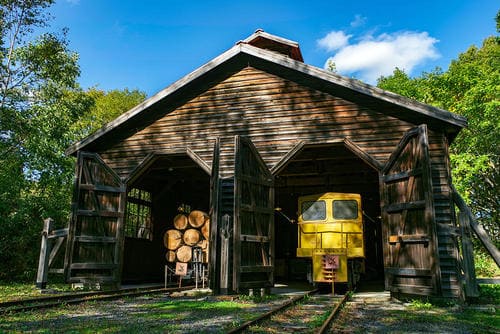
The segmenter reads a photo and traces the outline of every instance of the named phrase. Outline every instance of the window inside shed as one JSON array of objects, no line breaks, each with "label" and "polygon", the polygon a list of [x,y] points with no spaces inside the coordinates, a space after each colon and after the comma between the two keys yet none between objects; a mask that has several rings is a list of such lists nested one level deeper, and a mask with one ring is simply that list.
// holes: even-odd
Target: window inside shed
[{"label": "window inside shed", "polygon": [[150,192],[136,188],[132,188],[127,195],[127,204],[125,224],[125,235],[129,237],[152,240],[153,236],[153,229],[151,215],[152,201],[152,197]]}]

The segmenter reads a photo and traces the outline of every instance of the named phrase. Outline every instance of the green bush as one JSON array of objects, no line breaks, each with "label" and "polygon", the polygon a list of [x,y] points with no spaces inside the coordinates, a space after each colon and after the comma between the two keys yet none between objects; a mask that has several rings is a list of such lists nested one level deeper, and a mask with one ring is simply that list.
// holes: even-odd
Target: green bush
[{"label": "green bush", "polygon": [[482,251],[477,251],[477,249],[474,253],[475,269],[477,277],[500,277],[500,268],[496,264],[489,254]]}]

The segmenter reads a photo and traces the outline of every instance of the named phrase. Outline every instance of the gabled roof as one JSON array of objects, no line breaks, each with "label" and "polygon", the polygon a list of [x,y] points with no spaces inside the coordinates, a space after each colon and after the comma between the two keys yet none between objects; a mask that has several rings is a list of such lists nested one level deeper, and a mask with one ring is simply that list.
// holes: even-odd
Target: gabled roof
[{"label": "gabled roof", "polygon": [[66,150],[66,154],[71,155],[82,149],[88,149],[97,145],[107,142],[119,133],[119,137],[125,137],[175,109],[179,105],[207,89],[215,83],[248,66],[254,67],[298,83],[369,107],[386,114],[417,124],[426,123],[432,128],[443,130],[451,140],[468,124],[465,118],[441,109],[412,100],[391,92],[303,63],[299,48],[297,43],[258,30],[256,33],[169,86],[135,107],[116,118],[91,135],[72,145]]}]

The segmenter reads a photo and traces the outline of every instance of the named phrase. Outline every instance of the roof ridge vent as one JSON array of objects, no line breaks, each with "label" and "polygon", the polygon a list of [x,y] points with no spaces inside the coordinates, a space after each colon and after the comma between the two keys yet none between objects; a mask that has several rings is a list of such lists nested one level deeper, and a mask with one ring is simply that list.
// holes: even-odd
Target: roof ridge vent
[{"label": "roof ridge vent", "polygon": [[299,45],[297,42],[290,40],[274,35],[265,32],[263,29],[259,28],[250,36],[244,40],[236,42],[236,45],[243,44],[248,44],[260,48],[280,53],[293,59],[302,62],[304,61],[301,53]]}]

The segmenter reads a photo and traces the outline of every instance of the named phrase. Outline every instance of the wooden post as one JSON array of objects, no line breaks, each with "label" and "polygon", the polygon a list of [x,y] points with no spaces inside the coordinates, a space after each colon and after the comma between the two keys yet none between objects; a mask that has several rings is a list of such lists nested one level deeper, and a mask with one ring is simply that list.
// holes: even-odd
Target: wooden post
[{"label": "wooden post", "polygon": [[222,217],[221,238],[221,258],[220,285],[220,289],[222,294],[228,294],[229,284],[229,251],[230,239],[232,231],[230,218],[231,217],[227,214]]},{"label": "wooden post", "polygon": [[36,287],[40,289],[45,289],[47,284],[48,273],[49,261],[49,256],[51,252],[51,244],[48,237],[52,230],[53,224],[53,219],[49,218],[44,220],[44,225],[42,233],[41,248],[40,252],[38,270],[36,283]]},{"label": "wooden post", "polygon": [[473,246],[470,237],[470,220],[468,215],[465,211],[460,211],[459,216],[460,229],[461,235],[462,251],[463,265],[465,280],[465,293],[467,297],[479,297],[478,285],[476,279],[474,262],[473,253]]},{"label": "wooden post", "polygon": [[451,186],[452,191],[453,199],[460,211],[467,214],[470,227],[475,233],[485,248],[496,263],[500,268],[500,252],[490,239],[488,235],[484,229],[475,221],[474,216],[470,209],[462,198],[453,186]]}]

